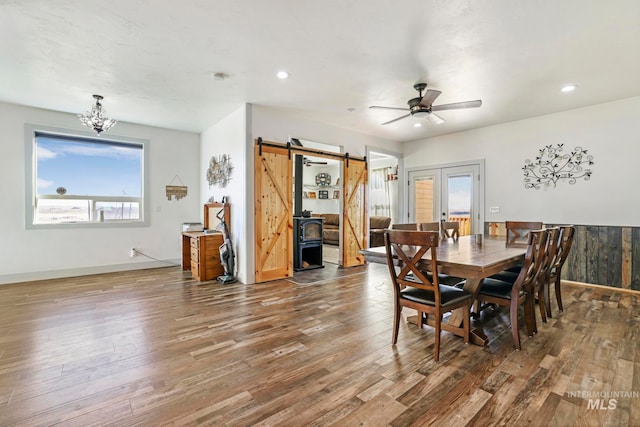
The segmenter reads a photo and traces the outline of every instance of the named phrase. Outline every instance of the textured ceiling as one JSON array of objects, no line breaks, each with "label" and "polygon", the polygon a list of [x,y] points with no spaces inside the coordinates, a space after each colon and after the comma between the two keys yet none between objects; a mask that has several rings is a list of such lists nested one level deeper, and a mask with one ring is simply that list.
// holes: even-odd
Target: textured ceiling
[{"label": "textured ceiling", "polygon": [[[214,0],[12,1],[0,0],[0,101],[76,113],[89,109],[93,93],[102,94],[109,114],[118,120],[197,132],[207,128],[246,102],[290,110],[292,114],[392,140],[405,141],[526,118],[640,95],[640,2],[636,0],[541,0],[537,1],[489,0],[384,0],[266,1],[246,0],[222,1]],[[399,111],[369,110],[370,105],[405,107],[407,100],[417,95],[412,86],[420,80],[443,92],[434,105],[482,98],[483,106],[478,109],[439,112],[446,122],[437,126],[422,118],[423,128],[413,128],[413,117],[383,127],[379,124],[403,114]],[[558,88],[567,83],[578,84],[577,92],[562,95]],[[292,76],[287,80],[277,80],[274,73],[285,68]],[[215,71],[229,75],[221,82],[210,77]]]}]

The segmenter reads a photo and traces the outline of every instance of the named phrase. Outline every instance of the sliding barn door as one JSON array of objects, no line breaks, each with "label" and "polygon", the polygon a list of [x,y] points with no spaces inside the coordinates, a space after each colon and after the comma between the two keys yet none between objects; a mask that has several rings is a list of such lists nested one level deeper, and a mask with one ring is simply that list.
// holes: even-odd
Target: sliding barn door
[{"label": "sliding barn door", "polygon": [[255,266],[256,264],[255,279],[257,283],[293,276],[292,220],[293,216],[292,209],[292,163],[286,148],[263,146],[260,154],[260,148],[256,143],[255,152],[255,219],[256,241]]},{"label": "sliding barn door", "polygon": [[360,250],[365,249],[368,245],[368,229],[367,225],[368,221],[368,215],[365,196],[368,178],[366,164],[364,161],[358,161],[350,159],[346,159],[343,163],[343,175],[344,179],[343,192],[343,216],[342,220],[343,228],[343,254],[342,263],[343,267],[348,267],[365,264],[364,256],[360,254]]}]

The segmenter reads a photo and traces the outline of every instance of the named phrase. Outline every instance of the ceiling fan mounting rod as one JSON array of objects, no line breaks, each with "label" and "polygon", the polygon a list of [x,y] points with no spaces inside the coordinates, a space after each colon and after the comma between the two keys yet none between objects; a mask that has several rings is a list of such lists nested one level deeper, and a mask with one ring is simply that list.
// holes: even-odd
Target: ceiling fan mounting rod
[{"label": "ceiling fan mounting rod", "polygon": [[413,86],[415,90],[419,91],[419,97],[422,98],[422,92],[426,89],[427,85],[426,83],[417,83]]}]

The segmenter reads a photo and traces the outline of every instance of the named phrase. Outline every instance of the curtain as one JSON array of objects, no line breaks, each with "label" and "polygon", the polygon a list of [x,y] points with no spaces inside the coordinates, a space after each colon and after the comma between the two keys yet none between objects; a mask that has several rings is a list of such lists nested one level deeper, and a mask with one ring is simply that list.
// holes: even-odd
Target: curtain
[{"label": "curtain", "polygon": [[377,216],[391,216],[389,182],[386,177],[392,172],[390,167],[383,168],[373,169],[370,174],[370,215]]}]

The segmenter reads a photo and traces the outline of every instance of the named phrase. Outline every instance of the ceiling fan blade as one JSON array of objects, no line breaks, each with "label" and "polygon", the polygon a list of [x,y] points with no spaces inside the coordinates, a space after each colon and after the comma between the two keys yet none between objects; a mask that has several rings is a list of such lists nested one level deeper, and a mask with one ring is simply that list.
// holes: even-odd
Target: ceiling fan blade
[{"label": "ceiling fan blade", "polygon": [[380,106],[370,106],[369,109],[379,109],[396,110],[405,111],[409,111],[409,108],[390,107]]},{"label": "ceiling fan blade", "polygon": [[419,104],[420,106],[427,107],[431,106],[432,104],[435,100],[441,93],[441,91],[429,89],[427,92],[422,98]]},{"label": "ceiling fan blade", "polygon": [[479,108],[482,104],[482,100],[473,100],[475,101],[470,101],[454,103],[432,106],[431,109],[433,111],[439,111],[456,109],[475,108]]},{"label": "ceiling fan blade", "polygon": [[427,119],[433,123],[437,125],[445,122],[445,120],[436,114],[432,112],[427,115]]},{"label": "ceiling fan blade", "polygon": [[388,121],[384,123],[382,123],[382,125],[386,125],[400,120],[410,116],[412,114],[407,114],[402,116],[401,116],[395,119]]}]

